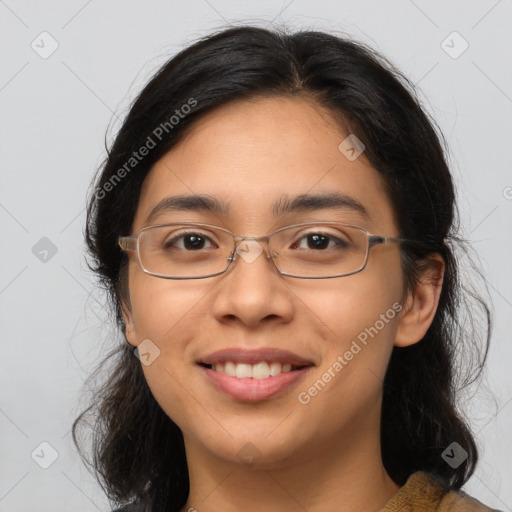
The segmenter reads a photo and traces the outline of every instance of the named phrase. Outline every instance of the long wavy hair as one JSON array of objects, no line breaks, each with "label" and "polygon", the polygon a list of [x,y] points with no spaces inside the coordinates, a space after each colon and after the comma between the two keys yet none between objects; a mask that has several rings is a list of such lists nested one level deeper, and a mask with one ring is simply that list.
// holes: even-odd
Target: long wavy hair
[{"label": "long wavy hair", "polygon": [[[445,261],[444,281],[436,316],[422,341],[405,348],[394,347],[384,382],[381,421],[382,460],[386,470],[397,485],[403,485],[412,473],[421,469],[439,476],[447,487],[459,489],[474,472],[478,457],[476,442],[456,403],[459,392],[479,377],[488,353],[491,325],[488,304],[459,280],[458,253],[465,254],[467,243],[460,236],[453,181],[447,163],[447,145],[438,127],[423,107],[413,84],[386,59],[365,45],[347,38],[316,31],[295,32],[241,26],[216,32],[192,44],[170,59],[155,73],[132,104],[89,191],[85,239],[88,251],[88,263],[99,279],[99,286],[104,289],[122,339],[125,335],[121,309],[127,294],[127,257],[117,246],[117,237],[130,232],[143,182],[152,166],[176,144],[204,114],[231,101],[266,96],[307,97],[328,110],[343,129],[355,134],[365,145],[365,156],[385,180],[402,237],[417,241],[400,249],[405,288],[411,291],[422,275],[426,255],[439,253]],[[86,463],[92,468],[111,502],[117,505],[136,504],[136,510],[179,510],[185,505],[189,491],[188,473],[182,432],[154,400],[132,346],[122,341],[105,359],[94,375],[103,374],[88,408],[73,423],[73,439]],[[469,454],[464,464],[452,469],[440,455],[454,441]],[[149,146],[149,136],[153,146],[142,159],[130,160],[142,146]],[[457,364],[459,355],[470,355],[472,364]],[[83,433],[88,433],[92,445],[85,451]],[[470,313],[477,307],[481,315]]]}]

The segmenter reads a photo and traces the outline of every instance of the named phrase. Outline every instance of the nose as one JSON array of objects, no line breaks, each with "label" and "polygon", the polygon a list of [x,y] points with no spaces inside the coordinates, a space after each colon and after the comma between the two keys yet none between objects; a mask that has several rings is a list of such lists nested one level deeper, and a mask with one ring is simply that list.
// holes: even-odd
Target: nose
[{"label": "nose", "polygon": [[294,309],[293,294],[272,261],[268,253],[268,245],[256,242],[253,238],[240,241],[234,254],[234,260],[226,273],[221,275],[222,281],[218,286],[213,305],[213,313],[219,322],[239,322],[249,327],[253,327],[262,322],[287,323],[293,318]]}]

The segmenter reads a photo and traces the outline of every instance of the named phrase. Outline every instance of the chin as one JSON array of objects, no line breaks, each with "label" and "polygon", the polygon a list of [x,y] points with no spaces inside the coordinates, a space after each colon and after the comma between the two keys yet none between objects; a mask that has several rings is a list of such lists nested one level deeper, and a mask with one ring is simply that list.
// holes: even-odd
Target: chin
[{"label": "chin", "polygon": [[259,433],[252,428],[242,426],[236,430],[226,429],[230,432],[237,432],[233,437],[222,436],[220,439],[216,436],[201,440],[201,444],[213,455],[228,462],[247,467],[251,469],[268,470],[289,466],[308,458],[307,451],[304,444],[299,442],[297,433],[284,430],[278,434],[274,427],[261,429]]}]

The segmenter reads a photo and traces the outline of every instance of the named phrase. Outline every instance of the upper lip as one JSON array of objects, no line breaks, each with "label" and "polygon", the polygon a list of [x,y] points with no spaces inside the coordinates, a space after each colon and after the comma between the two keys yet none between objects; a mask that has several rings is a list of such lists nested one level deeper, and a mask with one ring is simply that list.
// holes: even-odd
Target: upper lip
[{"label": "upper lip", "polygon": [[272,362],[279,362],[282,364],[288,363],[294,366],[310,366],[315,364],[313,362],[289,351],[272,348],[249,349],[235,348],[227,348],[215,352],[199,359],[197,363],[202,363],[212,365],[229,361],[236,363],[256,364],[263,361]]}]

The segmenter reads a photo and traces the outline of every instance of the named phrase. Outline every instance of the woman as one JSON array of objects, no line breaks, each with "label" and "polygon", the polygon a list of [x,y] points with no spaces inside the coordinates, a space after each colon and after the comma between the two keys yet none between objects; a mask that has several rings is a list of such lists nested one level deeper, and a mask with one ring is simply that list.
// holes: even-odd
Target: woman
[{"label": "woman", "polygon": [[[92,465],[109,497],[123,511],[306,511],[491,510],[459,490],[476,469],[477,449],[471,431],[456,410],[455,348],[467,340],[478,346],[478,332],[468,339],[459,323],[461,292],[454,250],[457,232],[454,188],[439,136],[421,107],[409,82],[382,57],[360,44],[320,32],[283,33],[240,26],[209,36],[179,53],[160,69],[134,102],[95,183],[89,204],[86,237],[93,267],[107,289],[125,341],[109,358],[114,366],[92,406],[75,421],[74,436],[90,414],[95,421]],[[487,330],[482,339],[487,354]]]}]

